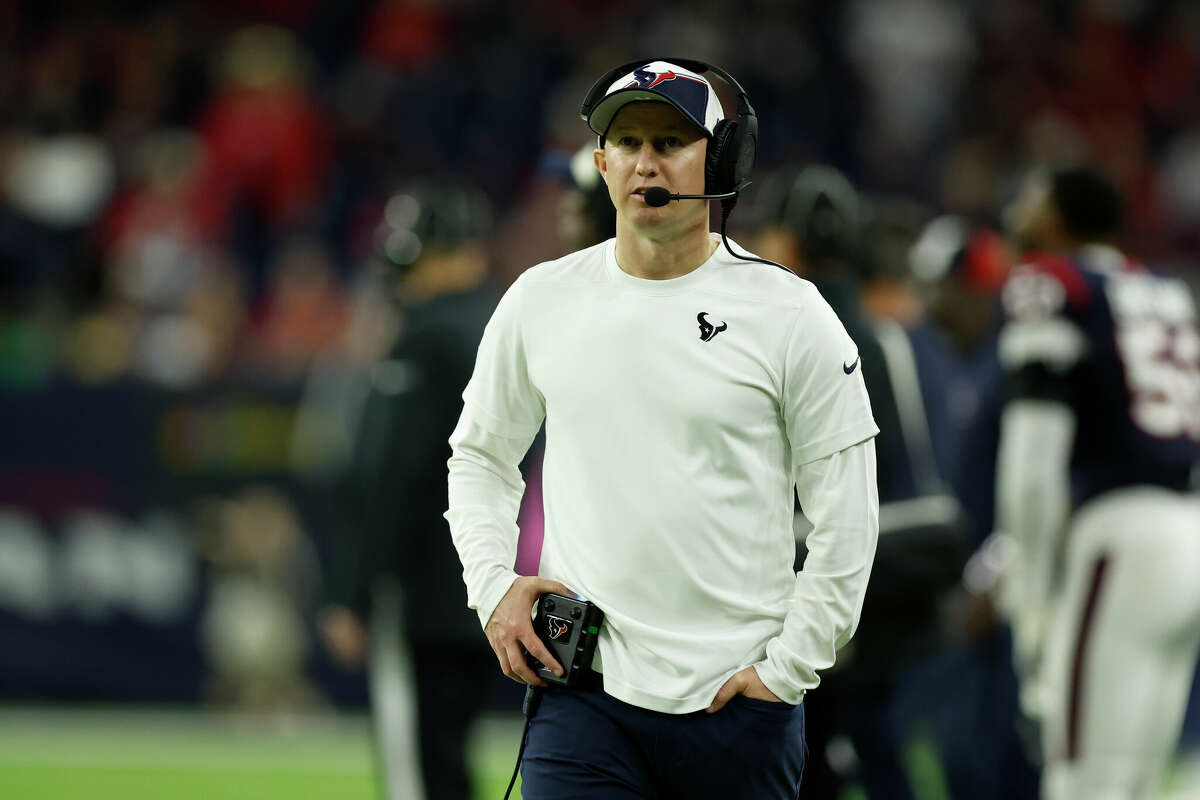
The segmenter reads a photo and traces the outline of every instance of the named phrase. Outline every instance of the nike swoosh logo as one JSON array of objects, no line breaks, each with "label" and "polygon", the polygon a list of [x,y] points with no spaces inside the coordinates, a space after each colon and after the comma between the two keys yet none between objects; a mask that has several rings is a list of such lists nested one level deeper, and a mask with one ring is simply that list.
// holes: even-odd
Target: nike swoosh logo
[{"label": "nike swoosh logo", "polygon": [[853,373],[859,363],[860,357],[856,357],[854,361],[849,364],[843,364],[843,369],[845,374],[849,375]]}]

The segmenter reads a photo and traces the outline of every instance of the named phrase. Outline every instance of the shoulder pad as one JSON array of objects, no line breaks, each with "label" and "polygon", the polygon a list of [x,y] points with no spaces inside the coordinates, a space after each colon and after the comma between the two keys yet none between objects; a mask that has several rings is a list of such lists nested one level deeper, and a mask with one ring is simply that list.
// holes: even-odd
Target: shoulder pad
[{"label": "shoulder pad", "polygon": [[1006,312],[1011,317],[1019,319],[1042,318],[1061,313],[1068,309],[1079,309],[1091,304],[1092,291],[1082,272],[1069,260],[1060,256],[1048,254],[1037,254],[1027,257],[1013,269],[1003,291],[1003,300]]}]

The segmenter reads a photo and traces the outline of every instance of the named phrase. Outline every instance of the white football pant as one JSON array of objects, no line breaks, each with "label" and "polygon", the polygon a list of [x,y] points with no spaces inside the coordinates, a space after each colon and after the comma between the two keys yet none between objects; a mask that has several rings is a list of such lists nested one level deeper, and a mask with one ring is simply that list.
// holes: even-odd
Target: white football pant
[{"label": "white football pant", "polygon": [[1200,648],[1200,497],[1183,495],[1157,488],[1141,487],[1112,492],[1084,505],[1070,522],[1064,563],[1063,590],[1046,645],[1044,670],[1046,709],[1042,733],[1046,762],[1042,793],[1044,800],[1130,800],[1153,797],[1176,746]]}]

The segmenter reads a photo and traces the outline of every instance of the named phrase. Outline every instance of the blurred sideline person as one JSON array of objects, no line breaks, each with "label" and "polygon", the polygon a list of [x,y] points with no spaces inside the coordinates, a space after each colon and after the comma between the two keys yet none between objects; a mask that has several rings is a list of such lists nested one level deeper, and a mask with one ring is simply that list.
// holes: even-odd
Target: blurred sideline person
[{"label": "blurred sideline person", "polygon": [[446,442],[461,409],[461,392],[470,376],[477,346],[497,298],[486,282],[488,265],[483,238],[489,228],[490,212],[486,199],[475,188],[446,181],[414,185],[391,198],[377,233],[399,309],[399,333],[388,355],[374,366],[344,490],[347,536],[335,564],[329,604],[319,622],[327,645],[337,660],[351,666],[368,646],[363,622],[369,621],[371,695],[380,753],[391,798],[409,797],[413,791],[411,769],[402,752],[411,736],[405,717],[406,647],[417,692],[415,697],[420,767],[425,796],[430,800],[473,798],[464,756],[467,730],[482,709],[493,681],[491,659],[473,615],[467,610],[460,563],[444,532]]},{"label": "blurred sideline person", "polygon": [[[529,726],[522,787],[524,798],[796,798],[805,759],[803,699],[854,632],[875,549],[877,508],[872,419],[854,344],[812,285],[784,269],[732,256],[710,230],[708,202],[687,199],[652,205],[653,190],[690,195],[738,190],[751,169],[755,119],[746,94],[739,92],[737,119],[726,118],[703,63],[650,61],[620,66],[595,82],[582,111],[600,142],[593,155],[617,212],[616,238],[526,271],[505,295],[488,326],[452,442],[449,519],[471,599],[506,676],[538,686],[544,683],[527,665],[525,651],[559,670],[529,624],[534,598],[546,591],[579,592],[605,611],[596,660],[580,688],[547,690]],[[512,571],[521,483],[517,465],[544,419],[547,431],[544,470],[546,532],[538,577],[519,577]],[[803,573],[794,573],[793,485],[814,525]]]},{"label": "blurred sideline person", "polygon": [[880,540],[855,642],[807,707],[809,744],[814,756],[804,784],[806,798],[839,798],[844,781],[827,759],[836,733],[847,735],[858,758],[858,777],[870,800],[903,800],[914,797],[904,758],[916,721],[909,710],[919,705],[910,698],[922,688],[911,678],[913,668],[924,663],[942,647],[938,604],[944,592],[957,582],[967,549],[956,503],[946,490],[930,455],[928,428],[911,360],[899,363],[887,354],[875,326],[865,319],[860,308],[860,287],[854,270],[864,235],[860,196],[841,173],[826,165],[811,165],[799,171],[782,171],[763,182],[757,249],[792,266],[820,290],[859,347],[863,375],[881,433],[876,437],[880,507]]},{"label": "blurred sideline person", "polygon": [[1200,453],[1200,343],[1193,300],[1183,281],[1130,259],[1111,245],[1121,225],[1122,201],[1113,185],[1096,170],[1080,166],[1032,176],[1012,208],[1011,223],[1026,256],[1005,287],[1000,353],[1009,378],[1009,399],[1002,417],[997,486],[997,530],[1014,538],[1016,560],[1003,585],[1002,605],[1012,616],[1024,705],[1043,719],[1044,797],[1048,800],[1121,800],[1154,796],[1177,740],[1200,643],[1200,497],[1188,486]]},{"label": "blurred sideline person", "polygon": [[616,213],[608,194],[607,189],[594,162],[594,144],[588,144],[576,151],[568,161],[566,178],[567,184],[562,199],[559,224],[560,236],[568,252],[574,252],[608,240],[615,235]]},{"label": "blurred sideline person", "polygon": [[893,321],[906,328],[918,323],[923,311],[921,301],[914,289],[912,276],[908,261],[908,252],[931,216],[929,209],[905,197],[890,195],[863,196],[862,231],[857,264],[861,287],[861,305],[867,319]]},{"label": "blurred sideline person", "polygon": [[[995,398],[1003,377],[998,358],[997,342],[1001,316],[1000,292],[1010,270],[1012,257],[1000,233],[975,225],[960,217],[946,214],[929,222],[909,252],[909,261],[919,291],[924,297],[925,317],[905,330],[916,362],[937,470],[963,499],[976,486],[986,486],[989,496],[994,488],[994,452],[990,464],[982,465],[974,452],[964,452],[965,442],[981,413],[998,417],[1000,400]],[[992,510],[990,504],[978,511],[968,507],[977,542],[990,533]]]},{"label": "blurred sideline person", "polygon": [[[1011,267],[1011,252],[999,233],[949,214],[930,221],[909,251],[910,267],[927,310],[921,322],[905,330],[929,425],[930,455],[961,504],[972,549],[976,549],[990,530],[994,512],[995,471],[1004,378],[998,355],[998,338],[1002,315],[1000,291]],[[948,646],[926,668],[929,682],[943,688],[928,716],[950,795],[978,800],[1024,800],[1038,797],[1040,756],[1030,723],[1021,715],[1009,628],[997,618],[970,570],[946,605]]]}]

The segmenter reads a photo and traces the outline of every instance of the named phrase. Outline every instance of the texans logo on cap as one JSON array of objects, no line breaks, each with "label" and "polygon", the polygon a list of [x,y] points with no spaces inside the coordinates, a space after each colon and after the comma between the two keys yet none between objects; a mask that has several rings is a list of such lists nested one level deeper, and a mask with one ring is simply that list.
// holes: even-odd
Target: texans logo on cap
[{"label": "texans logo on cap", "polygon": [[643,67],[633,71],[635,80],[629,83],[625,88],[631,88],[636,87],[646,89],[651,88],[665,81],[675,80],[678,77],[674,71],[669,70],[665,72],[654,72]]},{"label": "texans logo on cap", "polygon": [[655,61],[643,65],[620,77],[608,86],[603,99],[583,111],[590,127],[599,136],[604,136],[617,111],[629,102],[658,101],[666,102],[674,106],[707,135],[712,135],[716,124],[724,115],[718,98],[710,83],[700,75],[679,65],[664,61]]},{"label": "texans logo on cap", "polygon": [[563,636],[570,628],[570,624],[565,620],[555,617],[547,617],[547,627],[551,640],[556,640]]}]

